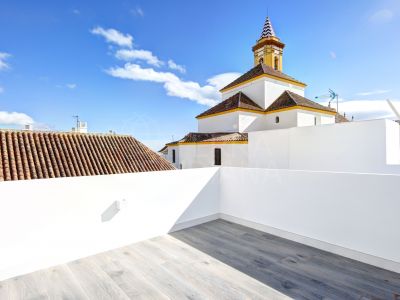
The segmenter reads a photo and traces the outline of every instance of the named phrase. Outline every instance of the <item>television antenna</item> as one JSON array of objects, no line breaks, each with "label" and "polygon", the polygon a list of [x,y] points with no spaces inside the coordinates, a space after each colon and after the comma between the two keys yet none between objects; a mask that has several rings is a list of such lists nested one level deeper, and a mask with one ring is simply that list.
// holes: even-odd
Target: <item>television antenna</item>
[{"label": "television antenna", "polygon": [[331,89],[329,89],[327,94],[319,96],[316,96],[315,99],[330,99],[328,103],[328,106],[331,107],[331,102],[335,100],[336,100],[336,108],[337,114],[339,111],[338,104],[338,100],[339,96],[338,93],[337,93]]}]

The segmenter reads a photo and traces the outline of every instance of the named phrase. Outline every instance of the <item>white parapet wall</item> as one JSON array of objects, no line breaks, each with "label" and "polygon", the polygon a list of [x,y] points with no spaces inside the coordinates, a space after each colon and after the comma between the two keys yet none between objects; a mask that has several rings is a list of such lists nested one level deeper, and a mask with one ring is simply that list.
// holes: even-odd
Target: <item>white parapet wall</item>
[{"label": "white parapet wall", "polygon": [[249,167],[261,168],[334,171],[343,172],[392,173],[400,174],[400,125],[390,120],[373,120],[371,121],[352,122],[319,126],[299,127],[286,129],[249,132],[248,150],[249,154]]},{"label": "white parapet wall", "polygon": [[400,272],[400,219],[398,215],[400,210],[399,192],[400,175],[367,174],[223,167],[114,175],[6,182],[0,182],[0,280],[59,264],[122,246],[215,219],[220,217],[277,235],[394,271]]},{"label": "white parapet wall", "polygon": [[84,177],[6,182],[0,182],[0,280],[76,259],[167,233],[174,229],[192,225],[199,221],[206,221],[216,217],[219,210],[219,168],[214,168],[185,170]]},{"label": "white parapet wall", "polygon": [[259,169],[253,168],[222,168],[220,176],[221,184],[221,202],[220,211],[223,218],[328,251],[384,268],[392,270],[400,273],[400,220],[399,216],[400,206],[399,195],[400,175],[366,174],[307,171]]}]

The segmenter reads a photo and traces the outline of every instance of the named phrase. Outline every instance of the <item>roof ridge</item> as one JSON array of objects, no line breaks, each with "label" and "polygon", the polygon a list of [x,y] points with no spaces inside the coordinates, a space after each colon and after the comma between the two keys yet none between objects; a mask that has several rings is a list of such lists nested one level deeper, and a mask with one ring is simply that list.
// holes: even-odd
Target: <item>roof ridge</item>
[{"label": "roof ridge", "polygon": [[85,135],[96,136],[115,136],[128,137],[132,137],[132,135],[128,134],[124,134],[104,133],[83,133],[79,132],[61,131],[57,131],[37,130],[32,130],[16,129],[0,128],[0,132],[7,132],[28,133],[40,133],[53,134],[76,135],[80,135],[87,136]]}]

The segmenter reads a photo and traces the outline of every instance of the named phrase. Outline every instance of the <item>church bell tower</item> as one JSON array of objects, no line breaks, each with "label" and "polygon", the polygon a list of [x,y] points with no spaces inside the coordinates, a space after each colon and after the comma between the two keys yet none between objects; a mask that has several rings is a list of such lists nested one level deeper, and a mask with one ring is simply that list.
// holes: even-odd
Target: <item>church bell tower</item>
[{"label": "church bell tower", "polygon": [[276,36],[269,17],[267,17],[262,31],[261,36],[257,42],[252,48],[254,55],[254,66],[263,63],[269,66],[274,69],[282,72],[282,65],[283,49],[285,44],[281,42],[279,38]]}]

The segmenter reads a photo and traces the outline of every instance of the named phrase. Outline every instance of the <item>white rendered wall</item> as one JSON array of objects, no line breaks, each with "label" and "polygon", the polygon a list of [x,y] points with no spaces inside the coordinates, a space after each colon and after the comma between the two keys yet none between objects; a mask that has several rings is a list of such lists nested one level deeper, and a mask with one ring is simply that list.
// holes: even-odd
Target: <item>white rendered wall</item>
[{"label": "white rendered wall", "polygon": [[282,93],[286,90],[290,91],[304,97],[304,88],[288,83],[268,78],[265,78],[265,91],[264,100],[265,98],[264,108],[268,108]]},{"label": "white rendered wall", "polygon": [[400,208],[400,202],[397,196],[400,184],[400,175],[357,174],[283,170],[254,169],[238,168],[222,168],[220,176],[221,182],[221,215],[231,216],[251,226],[259,224],[260,229],[346,256],[400,272],[400,236],[398,231],[400,227],[400,219],[398,215]]},{"label": "white rendered wall", "polygon": [[286,89],[302,96],[304,96],[304,88],[288,83],[270,78],[266,77],[262,77],[258,79],[222,93],[222,100],[225,100],[230,97],[234,95],[240,91],[244,93],[251,99],[259,105],[264,109],[271,105]]},{"label": "white rendered wall", "polygon": [[323,114],[322,113],[303,110],[297,110],[297,126],[299,127],[310,126],[321,125],[334,124],[335,122],[335,116],[331,115]]},{"label": "white rendered wall", "polygon": [[[99,176],[5,182],[0,182],[0,280],[90,255],[167,233],[171,230],[222,217],[246,224],[265,231],[369,263],[400,272],[400,219],[398,215],[400,204],[397,197],[400,181],[400,175],[355,174],[344,173],[221,167],[187,170]],[[101,222],[101,215],[116,201],[121,201],[121,210],[107,222]]]},{"label": "white rendered wall", "polygon": [[[0,182],[0,280],[17,275],[69,261],[167,233],[177,224],[215,215],[219,208],[219,168],[214,168],[201,169],[98,176],[6,182]],[[115,201],[120,201],[121,209],[111,220],[102,223],[101,216]]]},{"label": "white rendered wall", "polygon": [[222,101],[223,101],[241,91],[242,92],[246,94],[252,100],[263,108],[264,108],[265,96],[265,85],[264,80],[265,79],[262,78],[255,80],[232,89],[225,92],[222,92]]},{"label": "white rendered wall", "polygon": [[260,114],[247,112],[241,112],[243,111],[239,112],[238,111],[239,128],[239,132],[246,132],[258,130],[264,130],[265,128],[265,116],[264,114]]},{"label": "white rendered wall", "polygon": [[[202,119],[198,119],[198,132],[203,132],[207,133],[214,132],[247,132],[264,130],[296,127],[315,126],[315,117],[316,119],[316,125],[320,125],[335,124],[335,117],[330,115],[298,109],[294,109],[292,110],[287,110],[274,113],[264,114],[254,113],[242,111],[224,114]],[[279,117],[279,123],[276,123],[276,117]]]},{"label": "white rendered wall", "polygon": [[181,145],[178,147],[179,155],[179,159],[176,163],[177,166],[182,166],[183,169],[192,168],[199,168],[210,167],[214,166],[214,149],[217,148],[221,149],[221,162],[222,166],[229,166],[244,167],[248,166],[248,144],[197,144],[195,145]]},{"label": "white rendered wall", "polygon": [[232,112],[228,113],[219,115],[211,117],[198,119],[198,132],[204,133],[221,132],[239,132],[238,116],[238,112]]},{"label": "white rendered wall", "polygon": [[387,165],[398,163],[400,154],[399,141],[399,124],[389,120],[372,120],[374,121],[352,122],[320,126],[300,127],[278,130],[269,130],[249,133],[249,167],[266,168],[283,168],[309,170],[316,170],[346,172],[389,173],[400,173],[400,165]]}]

